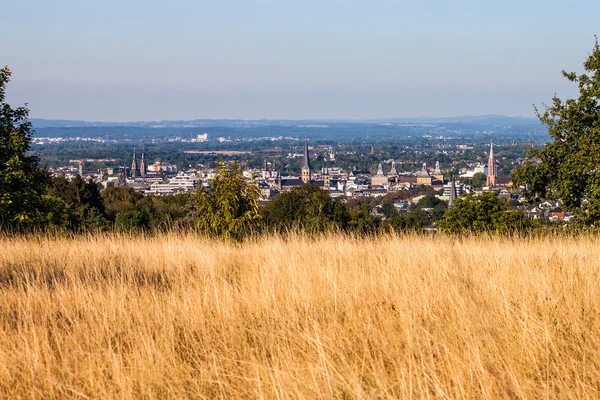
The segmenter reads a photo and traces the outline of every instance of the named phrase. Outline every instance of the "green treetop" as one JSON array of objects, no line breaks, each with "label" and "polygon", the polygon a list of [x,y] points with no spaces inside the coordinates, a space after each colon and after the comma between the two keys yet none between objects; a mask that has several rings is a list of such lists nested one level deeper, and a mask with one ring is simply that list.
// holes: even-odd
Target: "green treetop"
[{"label": "green treetop", "polygon": [[49,181],[49,175],[38,167],[38,158],[28,154],[33,133],[28,117],[29,110],[26,106],[13,108],[5,101],[6,84],[10,81],[11,73],[7,66],[0,70],[0,228],[7,229],[26,229],[45,224],[48,214],[45,210],[52,207],[50,199],[44,197],[45,188]]},{"label": "green treetop", "polygon": [[195,205],[197,218],[196,225],[201,231],[227,238],[239,239],[256,227],[259,216],[258,204],[261,194],[260,190],[256,184],[245,180],[240,167],[235,161],[229,164],[219,163],[210,191],[201,186],[195,195]]},{"label": "green treetop", "polygon": [[532,149],[529,156],[531,161],[516,172],[517,182],[528,185],[530,198],[554,198],[562,200],[562,207],[566,210],[575,212],[583,224],[592,225],[600,219],[600,144],[600,46],[596,38],[595,46],[584,64],[584,73],[580,75],[573,72],[562,71],[563,76],[572,82],[577,84],[579,89],[579,98],[563,101],[554,95],[552,104],[545,106],[545,111],[536,110],[538,117],[547,127],[552,140],[542,149]]}]

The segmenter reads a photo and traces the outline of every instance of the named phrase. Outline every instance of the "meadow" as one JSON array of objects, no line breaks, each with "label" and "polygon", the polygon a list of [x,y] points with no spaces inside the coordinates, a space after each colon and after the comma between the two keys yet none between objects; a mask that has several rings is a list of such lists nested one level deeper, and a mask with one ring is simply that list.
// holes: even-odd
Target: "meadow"
[{"label": "meadow", "polygon": [[38,236],[0,238],[0,398],[88,399],[133,398],[259,398],[272,399],[474,398],[599,398],[600,392],[600,237],[593,235],[578,237],[513,238],[388,235],[370,238],[335,235],[310,237],[304,235],[266,236],[236,244],[176,233],[144,237],[133,235],[95,235],[66,238]]}]

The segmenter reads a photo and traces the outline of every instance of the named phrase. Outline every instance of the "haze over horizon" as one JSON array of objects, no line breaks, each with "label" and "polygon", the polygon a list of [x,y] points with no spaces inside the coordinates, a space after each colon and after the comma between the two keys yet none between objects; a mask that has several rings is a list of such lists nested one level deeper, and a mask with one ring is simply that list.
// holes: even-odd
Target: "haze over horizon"
[{"label": "haze over horizon", "polygon": [[110,0],[100,3],[59,0],[51,3],[38,0],[27,0],[3,4],[5,29],[12,34],[2,48],[0,65],[8,64],[14,74],[6,92],[12,105],[29,103],[32,118],[102,121],[139,121],[209,119],[366,119],[426,116],[437,117],[493,114],[533,116],[533,104],[549,103],[554,92],[561,97],[573,97],[578,89],[561,77],[560,70],[580,71],[598,33],[596,18],[600,13],[600,1],[579,1],[577,7],[565,6],[564,2],[533,0],[526,3],[511,0],[498,4],[482,4],[473,0],[446,1],[433,0],[424,5],[406,1],[383,0],[373,4],[351,1],[307,1],[292,4],[274,0],[221,2],[181,0],[168,4],[155,0]]}]

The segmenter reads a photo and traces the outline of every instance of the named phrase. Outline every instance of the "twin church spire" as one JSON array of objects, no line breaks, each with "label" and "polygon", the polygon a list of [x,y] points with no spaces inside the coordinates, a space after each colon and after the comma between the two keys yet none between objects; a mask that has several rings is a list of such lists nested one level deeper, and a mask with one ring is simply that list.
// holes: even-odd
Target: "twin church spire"
[{"label": "twin church spire", "polygon": [[138,174],[145,178],[146,173],[146,169],[145,158],[144,149],[142,149],[141,159],[138,171],[136,156],[136,149],[134,146],[132,164],[131,166],[130,175],[133,179],[134,178],[139,175]]}]

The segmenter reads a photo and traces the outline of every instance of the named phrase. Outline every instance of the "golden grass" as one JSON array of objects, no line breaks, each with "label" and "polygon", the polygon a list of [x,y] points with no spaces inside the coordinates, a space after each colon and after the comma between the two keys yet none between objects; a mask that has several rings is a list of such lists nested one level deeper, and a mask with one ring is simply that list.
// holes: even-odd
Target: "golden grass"
[{"label": "golden grass", "polygon": [[5,398],[394,398],[600,398],[600,237],[590,236],[577,239],[560,238],[510,239],[391,236],[369,239],[334,236],[312,239],[302,236],[264,238],[241,244],[222,243],[192,236],[165,235],[148,238],[100,235],[73,239],[31,238],[0,238],[0,397]]}]

